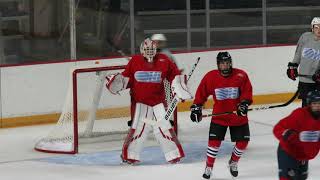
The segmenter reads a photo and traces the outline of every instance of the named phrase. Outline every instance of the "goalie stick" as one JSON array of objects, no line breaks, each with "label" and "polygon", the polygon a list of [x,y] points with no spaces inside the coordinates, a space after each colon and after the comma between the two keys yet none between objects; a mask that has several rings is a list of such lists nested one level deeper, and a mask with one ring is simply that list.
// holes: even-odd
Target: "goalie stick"
[{"label": "goalie stick", "polygon": [[[175,109],[176,108],[179,101],[179,99],[175,93],[174,97],[173,97],[171,102],[170,105],[169,105],[165,115],[165,120],[169,120],[173,113]],[[191,70],[188,75],[187,80],[188,82],[198,64],[200,60],[200,57],[198,57],[196,62],[193,66]]]},{"label": "goalie stick", "polygon": [[[253,108],[249,108],[248,111],[252,111],[263,110],[275,108],[282,107],[284,107],[290,104],[295,100],[299,93],[299,90],[297,90],[293,96],[286,102],[282,104],[268,106],[264,106]],[[204,115],[201,117],[205,118],[203,117],[209,117],[223,115],[236,113],[236,111],[234,111],[230,112],[216,113]]]}]

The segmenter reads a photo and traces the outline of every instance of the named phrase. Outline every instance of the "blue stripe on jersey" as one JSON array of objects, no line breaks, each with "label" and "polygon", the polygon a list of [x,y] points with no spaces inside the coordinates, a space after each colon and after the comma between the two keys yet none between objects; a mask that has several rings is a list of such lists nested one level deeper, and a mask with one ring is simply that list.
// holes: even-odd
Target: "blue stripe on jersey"
[{"label": "blue stripe on jersey", "polygon": [[228,87],[226,88],[219,88],[215,89],[215,91],[216,99],[219,100],[233,99],[237,99],[239,96],[239,88],[237,87]]},{"label": "blue stripe on jersey", "polygon": [[303,51],[302,56],[305,58],[315,60],[320,60],[320,50],[318,50],[310,48],[304,48]]},{"label": "blue stripe on jersey", "polygon": [[300,141],[305,142],[318,142],[320,139],[320,131],[302,131],[300,134]]},{"label": "blue stripe on jersey", "polygon": [[136,72],[135,72],[134,76],[137,81],[140,82],[158,83],[162,82],[161,81],[161,72],[159,71],[138,71]]}]

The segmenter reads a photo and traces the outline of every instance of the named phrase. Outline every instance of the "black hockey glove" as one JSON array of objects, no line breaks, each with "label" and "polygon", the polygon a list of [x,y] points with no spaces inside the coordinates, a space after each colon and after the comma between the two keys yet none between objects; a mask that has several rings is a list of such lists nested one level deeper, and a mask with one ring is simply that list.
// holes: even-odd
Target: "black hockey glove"
[{"label": "black hockey glove", "polygon": [[129,127],[133,126],[132,125],[132,120],[131,120],[127,121],[128,128]]},{"label": "black hockey glove", "polygon": [[248,112],[248,108],[250,103],[246,100],[245,100],[241,102],[237,105],[237,115],[240,116],[246,116]]},{"label": "black hockey glove", "polygon": [[296,63],[289,62],[288,64],[287,75],[290,79],[295,80],[296,80],[297,75],[298,77],[298,73],[297,69],[299,65]]},{"label": "black hockey glove", "polygon": [[287,142],[291,144],[297,144],[297,143],[299,140],[299,134],[295,131],[291,129],[287,129],[282,135],[282,139]]},{"label": "black hockey glove", "polygon": [[197,123],[201,121],[202,119],[202,107],[201,105],[193,104],[190,108],[191,111],[190,118],[193,122],[197,122]]},{"label": "black hockey glove", "polygon": [[320,84],[320,68],[319,71],[318,69],[312,77],[312,80],[316,82],[316,84]]}]

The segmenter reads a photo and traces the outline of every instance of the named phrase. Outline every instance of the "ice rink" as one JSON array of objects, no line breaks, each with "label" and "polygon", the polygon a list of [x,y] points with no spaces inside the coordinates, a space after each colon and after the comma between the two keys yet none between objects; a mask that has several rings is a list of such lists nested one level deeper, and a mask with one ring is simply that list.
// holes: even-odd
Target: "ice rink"
[{"label": "ice rink", "polygon": [[[190,112],[179,113],[179,138],[185,151],[186,156],[181,163],[172,165],[165,162],[164,157],[157,144],[150,139],[142,154],[142,162],[138,165],[133,166],[120,164],[120,157],[122,141],[106,142],[97,142],[80,146],[80,153],[76,155],[50,154],[38,152],[33,149],[35,143],[39,137],[44,137],[53,125],[49,125],[4,129],[0,129],[0,179],[5,180],[90,180],[174,180],[180,179],[185,180],[201,180],[204,169],[210,118],[206,118],[199,124],[192,123],[189,118]],[[286,107],[266,110],[248,112],[249,116],[251,133],[251,139],[248,148],[239,163],[239,180],[273,180],[277,179],[277,171],[276,150],[278,143],[272,133],[273,126],[278,120],[287,115],[294,109],[300,105],[300,103],[294,103]],[[227,161],[229,160],[232,149],[232,145],[228,135],[220,150],[213,172],[211,179],[218,180],[224,180],[231,179],[227,166]],[[310,180],[320,180],[320,162],[319,157],[310,162]],[[209,114],[210,112],[204,110],[203,114]]]}]

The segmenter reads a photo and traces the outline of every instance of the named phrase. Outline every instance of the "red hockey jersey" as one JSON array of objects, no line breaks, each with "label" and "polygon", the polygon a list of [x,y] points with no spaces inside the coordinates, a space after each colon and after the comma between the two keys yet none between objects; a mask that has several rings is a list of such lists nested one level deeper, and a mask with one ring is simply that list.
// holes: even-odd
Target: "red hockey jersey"
[{"label": "red hockey jersey", "polygon": [[[295,110],[288,116],[279,121],[274,127],[273,132],[277,139],[279,139],[282,149],[297,160],[309,160],[315,158],[319,152],[320,146],[320,120],[317,120],[312,117],[309,111],[307,106],[303,108],[299,108]],[[284,141],[282,137],[284,132],[289,129],[296,131],[299,135],[299,140],[294,144]]]},{"label": "red hockey jersey", "polygon": [[[227,77],[222,76],[218,70],[213,70],[207,73],[201,81],[197,89],[194,101],[193,103],[202,105],[206,102],[208,97],[212,95],[214,100],[213,113],[219,113],[236,111],[238,103],[239,103],[243,100],[247,100],[252,102],[252,86],[250,81],[246,73],[242,70],[235,68],[233,68],[231,75]],[[212,117],[212,121],[215,123],[226,126],[237,126],[245,124],[249,121],[247,117],[238,116],[235,114],[229,114],[227,115],[216,116]]]},{"label": "red hockey jersey", "polygon": [[166,79],[171,83],[175,76],[181,74],[177,67],[166,55],[162,54],[157,54],[154,58],[153,62],[147,62],[142,55],[137,55],[133,56],[126,67],[125,71],[122,72],[122,75],[129,78],[130,82],[131,94],[136,102],[139,102],[147,105],[152,106],[156,105],[160,103],[164,103],[165,99],[165,93],[164,89],[163,80]]}]

